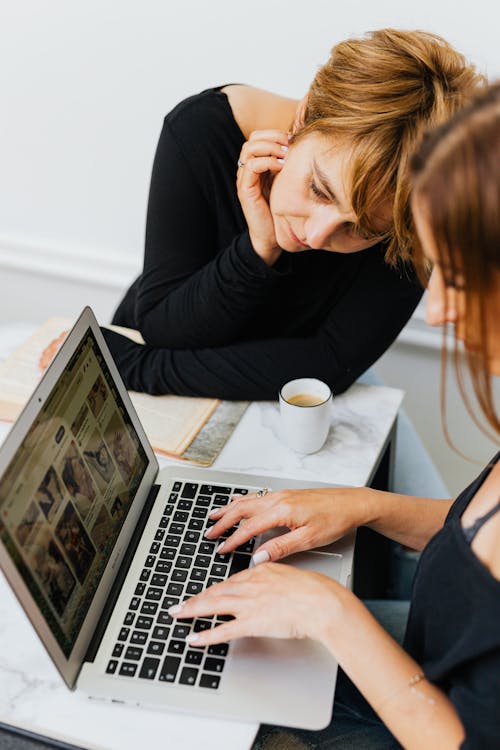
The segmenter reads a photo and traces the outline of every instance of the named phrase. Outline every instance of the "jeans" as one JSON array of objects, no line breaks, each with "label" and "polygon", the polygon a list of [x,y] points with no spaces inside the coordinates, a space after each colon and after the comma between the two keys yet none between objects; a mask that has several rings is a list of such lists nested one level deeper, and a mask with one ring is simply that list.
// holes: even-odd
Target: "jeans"
[{"label": "jeans", "polygon": [[[284,728],[267,725],[261,725],[251,750],[399,750],[401,746],[381,721],[370,706],[344,672],[339,667],[332,720],[325,729],[317,731]],[[366,606],[391,636],[401,644],[403,640],[410,602],[378,600],[365,602]]]}]

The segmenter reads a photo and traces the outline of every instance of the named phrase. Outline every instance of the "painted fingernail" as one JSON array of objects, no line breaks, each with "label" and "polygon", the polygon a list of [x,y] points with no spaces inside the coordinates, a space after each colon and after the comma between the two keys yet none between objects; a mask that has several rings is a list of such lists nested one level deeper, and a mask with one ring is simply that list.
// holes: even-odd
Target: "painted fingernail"
[{"label": "painted fingernail", "polygon": [[206,529],[203,535],[205,538],[209,538],[211,536],[212,530],[213,527],[208,527],[210,528]]},{"label": "painted fingernail", "polygon": [[173,615],[177,614],[182,610],[183,606],[182,604],[177,604],[172,606],[167,610],[169,615]]},{"label": "painted fingernail", "polygon": [[225,541],[222,541],[218,546],[215,551],[216,553],[220,553],[222,549],[223,549],[225,545]]},{"label": "painted fingernail", "polygon": [[268,552],[265,550],[261,550],[253,555],[252,558],[254,565],[257,565],[266,562],[270,560],[270,556]]},{"label": "painted fingernail", "polygon": [[282,164],[283,164],[285,160],[281,158],[278,158],[277,161]]},{"label": "painted fingernail", "polygon": [[185,638],[185,642],[189,644],[191,644],[195,643],[199,641],[199,635],[194,633],[191,634],[190,634]]},{"label": "painted fingernail", "polygon": [[288,146],[282,145],[281,146],[281,150],[285,152],[289,151],[288,150]]},{"label": "painted fingernail", "polygon": [[211,510],[208,515],[210,518],[214,517],[220,512],[220,508],[215,508]]}]

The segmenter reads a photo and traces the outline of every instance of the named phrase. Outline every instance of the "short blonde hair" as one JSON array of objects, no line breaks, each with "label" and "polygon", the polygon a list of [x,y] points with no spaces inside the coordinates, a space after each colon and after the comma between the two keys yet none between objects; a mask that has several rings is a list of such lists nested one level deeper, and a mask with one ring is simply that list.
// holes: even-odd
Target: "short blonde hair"
[{"label": "short blonde hair", "polygon": [[310,88],[302,122],[294,134],[296,140],[312,132],[345,140],[353,144],[351,203],[358,218],[357,229],[365,235],[379,235],[375,227],[376,211],[388,199],[393,201],[392,223],[384,238],[386,242],[386,261],[392,265],[411,258],[414,235],[409,202],[409,161],[425,130],[441,124],[467,103],[485,82],[485,78],[441,37],[427,32],[384,29],[368,33],[362,38],[343,41],[334,47],[329,60],[318,72]]}]

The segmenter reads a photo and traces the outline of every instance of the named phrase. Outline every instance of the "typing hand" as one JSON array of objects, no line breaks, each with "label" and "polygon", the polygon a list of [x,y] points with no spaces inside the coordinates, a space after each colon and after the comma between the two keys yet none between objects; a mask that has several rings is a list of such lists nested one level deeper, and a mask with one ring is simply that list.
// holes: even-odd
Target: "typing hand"
[{"label": "typing hand", "polygon": [[212,586],[181,604],[170,607],[169,612],[173,617],[194,618],[216,615],[232,615],[234,619],[202,632],[192,634],[186,639],[189,644],[198,646],[214,644],[246,636],[264,636],[278,638],[302,638],[309,637],[321,641],[340,612],[342,599],[348,592],[337,582],[321,574],[308,572],[286,565],[268,563],[238,573],[221,583]]},{"label": "typing hand", "polygon": [[339,538],[354,528],[368,522],[368,510],[365,501],[371,490],[364,488],[322,488],[303,490],[287,490],[269,493],[262,498],[253,493],[245,496],[235,496],[229,505],[215,509],[208,516],[217,522],[205,532],[208,539],[215,539],[233,526],[241,522],[239,528],[217,550],[222,553],[230,552],[256,535],[278,527],[287,527],[289,531],[262,544],[254,553],[254,562],[275,561],[294,553],[326,545]]},{"label": "typing hand", "polygon": [[243,146],[238,160],[243,164],[238,168],[237,177],[237,192],[246,219],[253,248],[268,266],[272,266],[278,259],[282,251],[277,243],[273,219],[268,202],[268,197],[264,194],[263,185],[267,176],[276,174],[281,170],[288,145],[288,137],[286,133],[278,130],[263,130],[252,132],[248,141]]}]

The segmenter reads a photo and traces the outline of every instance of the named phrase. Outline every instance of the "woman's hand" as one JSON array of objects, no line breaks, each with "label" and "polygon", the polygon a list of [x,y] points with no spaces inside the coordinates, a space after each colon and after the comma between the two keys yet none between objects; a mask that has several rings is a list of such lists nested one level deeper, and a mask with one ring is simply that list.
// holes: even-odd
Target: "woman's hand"
[{"label": "woman's hand", "polygon": [[256,535],[278,527],[287,527],[289,531],[264,543],[253,552],[259,562],[269,560],[276,561],[293,553],[326,545],[360,525],[366,524],[370,519],[370,499],[374,491],[366,488],[323,488],[303,490],[286,490],[269,493],[262,498],[254,494],[243,496],[235,496],[229,505],[213,510],[209,515],[210,519],[218,521],[206,532],[207,539],[215,539],[241,521],[239,528],[217,550],[222,553],[230,552]]},{"label": "woman's hand", "polygon": [[328,630],[340,612],[342,596],[349,593],[335,581],[321,574],[308,572],[286,565],[268,563],[237,573],[224,582],[210,587],[201,593],[168,610],[173,617],[196,618],[213,615],[232,615],[234,619],[224,622],[213,629],[191,634],[187,639],[188,643],[195,645],[208,645],[246,636],[261,636],[279,638],[310,638],[321,641],[325,639]]},{"label": "woman's hand", "polygon": [[246,219],[253,248],[266,264],[271,266],[278,260],[282,251],[277,243],[272,215],[269,207],[268,198],[263,191],[263,184],[264,174],[276,175],[281,169],[288,145],[288,134],[278,130],[262,130],[252,132],[248,141],[243,144],[239,159],[243,166],[238,167],[237,178],[237,192]]}]

